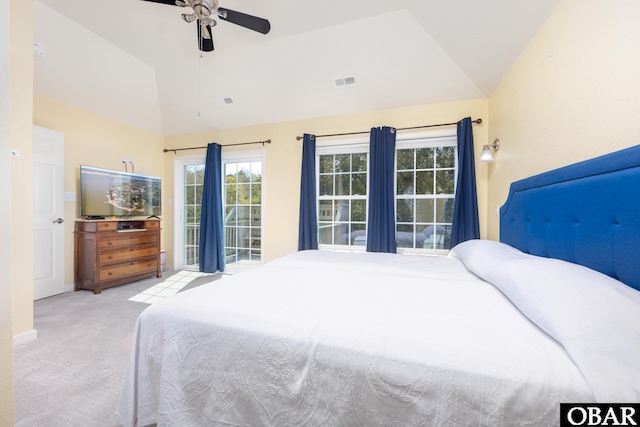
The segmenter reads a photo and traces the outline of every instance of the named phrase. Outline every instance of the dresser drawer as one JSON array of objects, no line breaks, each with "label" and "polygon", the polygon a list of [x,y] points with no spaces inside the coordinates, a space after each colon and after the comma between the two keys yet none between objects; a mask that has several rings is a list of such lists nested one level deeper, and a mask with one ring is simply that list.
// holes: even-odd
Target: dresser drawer
[{"label": "dresser drawer", "polygon": [[146,232],[142,233],[133,232],[129,233],[115,233],[107,237],[102,237],[99,243],[99,249],[102,251],[126,246],[143,245],[154,245],[158,243],[158,237],[157,233],[148,233]]},{"label": "dresser drawer", "polygon": [[116,230],[117,228],[117,222],[113,222],[109,221],[110,222],[98,222],[97,225],[97,230],[100,231],[107,231]]},{"label": "dresser drawer", "polygon": [[158,270],[158,262],[156,258],[151,260],[132,261],[101,269],[99,273],[100,281],[108,282],[108,281],[138,274],[152,273]]},{"label": "dresser drawer", "polygon": [[96,233],[97,232],[113,231],[117,230],[118,225],[118,221],[76,221],[75,227],[75,231],[80,232]]},{"label": "dresser drawer", "polygon": [[109,252],[101,253],[99,257],[101,265],[126,260],[135,260],[136,258],[153,257],[158,255],[158,250],[156,246],[151,247],[143,248],[136,247],[124,248],[117,252]]}]

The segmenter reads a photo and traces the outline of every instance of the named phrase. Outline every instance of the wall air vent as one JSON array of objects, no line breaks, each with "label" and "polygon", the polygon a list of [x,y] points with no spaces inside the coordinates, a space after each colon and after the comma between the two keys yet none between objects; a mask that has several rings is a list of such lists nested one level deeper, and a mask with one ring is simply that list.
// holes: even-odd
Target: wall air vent
[{"label": "wall air vent", "polygon": [[349,77],[338,78],[334,79],[334,85],[336,88],[340,87],[344,87],[348,86],[355,85],[356,82],[355,77],[351,76]]},{"label": "wall air vent", "polygon": [[234,103],[234,100],[230,97],[216,97],[215,100],[217,104],[223,106],[230,105]]}]

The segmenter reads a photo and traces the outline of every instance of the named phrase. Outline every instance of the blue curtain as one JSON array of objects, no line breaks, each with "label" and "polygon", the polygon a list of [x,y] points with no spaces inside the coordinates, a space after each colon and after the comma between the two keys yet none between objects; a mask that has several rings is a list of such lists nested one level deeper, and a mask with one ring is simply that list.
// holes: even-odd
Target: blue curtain
[{"label": "blue curtain", "polygon": [[300,197],[299,228],[299,235],[298,250],[318,249],[318,232],[316,186],[316,140],[314,135],[304,134],[303,142],[301,186]]},{"label": "blue curtain", "polygon": [[457,123],[458,172],[453,214],[453,218],[450,247],[454,247],[457,244],[468,240],[480,238],[477,199],[473,136],[472,131],[472,123],[471,118],[466,118]]},{"label": "blue curtain", "polygon": [[395,193],[394,195],[396,133],[394,128],[383,127],[381,128],[372,128],[370,133],[369,172],[369,194],[367,234],[367,240],[366,251],[371,252],[379,252],[396,253],[395,226]]},{"label": "blue curtain", "polygon": [[207,148],[205,167],[201,214],[199,252],[199,268],[201,272],[213,273],[217,271],[224,271],[224,231],[223,214],[221,146],[211,142]]}]

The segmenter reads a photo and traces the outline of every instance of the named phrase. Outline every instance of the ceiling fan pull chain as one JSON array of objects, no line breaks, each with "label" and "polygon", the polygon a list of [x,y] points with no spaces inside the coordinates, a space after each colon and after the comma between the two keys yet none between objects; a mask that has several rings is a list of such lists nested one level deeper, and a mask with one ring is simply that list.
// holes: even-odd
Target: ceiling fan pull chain
[{"label": "ceiling fan pull chain", "polygon": [[197,88],[198,100],[198,107],[197,116],[200,117],[201,115],[201,89],[200,91],[201,83],[201,63],[203,58],[203,54],[201,50],[199,54],[198,65],[198,84]]}]

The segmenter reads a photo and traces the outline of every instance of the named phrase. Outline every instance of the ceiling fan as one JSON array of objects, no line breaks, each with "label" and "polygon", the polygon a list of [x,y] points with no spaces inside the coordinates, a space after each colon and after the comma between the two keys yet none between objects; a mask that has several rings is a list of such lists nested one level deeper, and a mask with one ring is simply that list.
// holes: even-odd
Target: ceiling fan
[{"label": "ceiling fan", "polygon": [[212,17],[217,17],[228,22],[256,31],[263,34],[267,34],[270,30],[270,22],[265,19],[228,9],[218,7],[218,0],[143,0],[146,1],[191,8],[194,12],[182,14],[183,20],[189,23],[197,20],[198,44],[199,50],[208,52],[214,50],[211,28],[218,23]]}]

